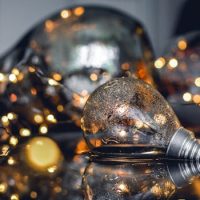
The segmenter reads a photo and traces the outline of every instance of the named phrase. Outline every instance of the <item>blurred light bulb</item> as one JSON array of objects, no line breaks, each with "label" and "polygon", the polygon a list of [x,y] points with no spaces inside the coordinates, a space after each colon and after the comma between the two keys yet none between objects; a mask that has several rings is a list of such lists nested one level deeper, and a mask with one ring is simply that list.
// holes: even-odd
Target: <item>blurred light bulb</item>
[{"label": "blurred light bulb", "polygon": [[[95,153],[109,153],[113,154],[118,153],[121,155],[125,154],[132,157],[140,148],[140,153],[143,152],[147,155],[157,155],[161,153],[165,153],[169,156],[194,159],[192,158],[200,159],[200,146],[194,138],[194,134],[188,130],[184,129],[180,124],[173,110],[159,92],[141,80],[129,78],[118,78],[110,81],[98,88],[89,98],[85,106],[82,121],[82,128],[84,131],[84,135],[89,146]],[[142,122],[138,127],[138,121]],[[151,146],[152,150],[149,149]]]},{"label": "blurred light bulb", "polygon": [[35,137],[28,142],[25,147],[25,153],[24,151],[25,159],[26,163],[33,169],[40,172],[47,172],[52,173],[56,171],[60,165],[62,160],[62,155],[60,150],[58,146],[52,139],[44,137]]}]

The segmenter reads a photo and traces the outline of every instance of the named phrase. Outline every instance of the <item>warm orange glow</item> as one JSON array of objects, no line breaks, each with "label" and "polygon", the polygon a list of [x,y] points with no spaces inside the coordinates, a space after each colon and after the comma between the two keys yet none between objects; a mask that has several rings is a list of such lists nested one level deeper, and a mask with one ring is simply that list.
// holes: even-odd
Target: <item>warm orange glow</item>
[{"label": "warm orange glow", "polygon": [[97,81],[98,77],[97,74],[93,73],[90,75],[90,79],[93,81]]},{"label": "warm orange glow", "polygon": [[200,102],[200,95],[197,94],[193,96],[193,102],[199,104]]},{"label": "warm orange glow", "polygon": [[185,50],[187,47],[187,41],[183,39],[177,42],[179,43],[177,45],[180,50]]},{"label": "warm orange glow", "polygon": [[83,7],[78,7],[74,9],[74,13],[76,16],[80,16],[84,14],[85,10]]},{"label": "warm orange glow", "polygon": [[77,145],[76,150],[75,149],[76,154],[81,154],[89,151],[88,145],[87,144],[83,138],[82,141],[81,139]]},{"label": "warm orange glow", "polygon": [[64,106],[63,105],[59,105],[58,104],[57,109],[59,112],[63,112],[64,110]]},{"label": "warm orange glow", "polygon": [[123,63],[121,66],[122,69],[125,70],[129,70],[130,66],[130,64],[128,63]]},{"label": "warm orange glow", "polygon": [[40,114],[36,114],[34,117],[34,121],[39,124],[43,122],[44,120],[42,115]]},{"label": "warm orange glow", "polygon": [[29,72],[33,73],[37,70],[33,67],[31,66],[29,66],[28,71],[29,69]]},{"label": "warm orange glow", "polygon": [[12,102],[16,102],[17,100],[17,95],[13,93],[11,94],[10,95],[10,101]]},{"label": "warm orange glow", "polygon": [[37,197],[37,192],[33,191],[30,193],[30,197],[33,199],[36,199]]},{"label": "warm orange glow", "polygon": [[62,78],[62,76],[58,73],[54,73],[53,75],[53,79],[56,81],[60,81]]},{"label": "warm orange glow", "polygon": [[45,27],[47,32],[51,32],[54,28],[54,22],[50,20],[47,20],[45,23]]},{"label": "warm orange glow", "polygon": [[31,88],[31,94],[35,96],[37,94],[37,90],[35,88]]}]

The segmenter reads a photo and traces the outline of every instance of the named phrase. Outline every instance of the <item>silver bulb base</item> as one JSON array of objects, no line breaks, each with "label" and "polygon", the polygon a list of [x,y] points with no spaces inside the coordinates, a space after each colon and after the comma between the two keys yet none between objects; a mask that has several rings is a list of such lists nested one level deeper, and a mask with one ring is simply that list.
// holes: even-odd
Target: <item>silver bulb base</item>
[{"label": "silver bulb base", "polygon": [[200,160],[200,145],[199,143],[192,132],[182,127],[180,128],[179,128],[173,136],[169,143],[166,154],[169,157],[184,159],[191,160]]}]

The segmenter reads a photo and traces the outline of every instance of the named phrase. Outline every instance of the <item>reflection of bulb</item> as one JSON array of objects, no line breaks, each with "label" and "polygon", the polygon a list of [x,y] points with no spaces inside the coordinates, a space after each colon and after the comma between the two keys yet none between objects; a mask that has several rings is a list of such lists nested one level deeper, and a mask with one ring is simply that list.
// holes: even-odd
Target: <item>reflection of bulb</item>
[{"label": "reflection of bulb", "polygon": [[[193,134],[189,131],[181,127],[177,118],[172,109],[161,95],[149,85],[140,80],[128,78],[119,78],[108,82],[100,87],[91,95],[86,104],[82,121],[82,129],[83,127],[85,137],[90,147],[98,152],[115,153],[132,153],[125,155],[132,156],[138,150],[151,154],[159,154],[158,148],[164,150],[168,147],[166,155],[178,157],[191,158],[195,157],[198,151],[199,147],[193,139]],[[150,147],[153,147],[150,152]],[[156,152],[154,148],[158,150]]]},{"label": "reflection of bulb", "polygon": [[[99,162],[97,163],[93,162],[89,163],[85,171],[83,178],[83,188],[86,200],[101,199],[116,199],[120,200],[125,199],[167,199],[171,199],[170,197],[180,188],[189,184],[193,181],[195,176],[199,174],[199,163],[189,162],[161,162],[141,161],[131,163],[127,163],[115,162],[113,165],[113,162]],[[173,199],[178,199],[180,198],[171,198]]]},{"label": "reflection of bulb", "polygon": [[43,137],[35,137],[28,142],[25,147],[25,160],[29,166],[33,169],[37,171],[43,172],[47,171],[50,173],[56,172],[59,166],[60,168],[60,165],[62,161],[62,156],[61,152],[59,148],[55,142],[49,138]]}]

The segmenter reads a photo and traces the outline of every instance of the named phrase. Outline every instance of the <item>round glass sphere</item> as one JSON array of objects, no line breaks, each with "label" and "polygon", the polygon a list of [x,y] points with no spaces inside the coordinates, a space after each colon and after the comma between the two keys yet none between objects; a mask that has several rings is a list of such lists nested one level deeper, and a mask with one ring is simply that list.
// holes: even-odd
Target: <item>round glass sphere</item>
[{"label": "round glass sphere", "polygon": [[164,152],[172,136],[180,126],[178,119],[171,108],[162,96],[152,87],[141,80],[130,78],[117,78],[105,83],[92,93],[87,102],[84,108],[82,122],[82,128],[84,132],[84,136],[89,146],[93,152],[102,153],[106,152],[114,154],[132,156],[142,152],[146,155],[151,154],[158,154]]},{"label": "round glass sphere", "polygon": [[44,97],[50,101],[52,105],[58,106],[58,98],[62,98],[64,108],[73,119],[79,123],[82,110],[88,97],[96,88],[114,77],[121,76],[136,76],[152,84],[152,60],[153,56],[152,49],[145,30],[141,23],[136,19],[118,11],[110,8],[92,6],[65,8],[54,15],[47,18],[43,22],[36,26],[22,39],[14,50],[4,57],[4,66],[8,67],[9,63],[16,64],[15,62],[25,50],[22,47],[33,49],[37,54],[42,56],[47,64],[45,71],[45,75],[50,77],[56,81],[61,82],[68,89],[59,90],[53,93],[44,90]]},{"label": "round glass sphere", "polygon": [[[154,65],[157,70],[159,77],[159,84],[158,82],[159,89],[162,93],[173,106],[180,119],[182,122],[182,124],[188,128],[191,128],[195,131],[200,131],[199,117],[200,117],[200,106],[190,105],[191,104],[200,104],[200,66],[199,68],[200,60],[200,32],[196,32],[181,36],[174,40],[168,49],[163,57],[159,57],[154,63]],[[188,104],[187,106],[184,104]]]}]

